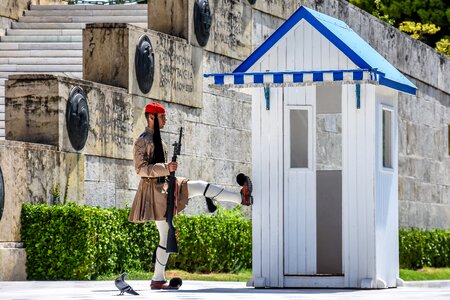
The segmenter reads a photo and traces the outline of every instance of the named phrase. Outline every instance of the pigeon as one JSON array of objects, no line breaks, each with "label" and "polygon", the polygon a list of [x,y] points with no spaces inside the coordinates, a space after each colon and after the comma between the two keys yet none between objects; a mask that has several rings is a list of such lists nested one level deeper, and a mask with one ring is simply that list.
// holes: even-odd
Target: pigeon
[{"label": "pigeon", "polygon": [[123,295],[125,292],[134,295],[140,295],[135,291],[134,291],[132,287],[127,283],[124,280],[127,275],[127,274],[125,271],[124,273],[115,279],[115,283],[116,287],[120,290],[120,294],[118,295]]}]

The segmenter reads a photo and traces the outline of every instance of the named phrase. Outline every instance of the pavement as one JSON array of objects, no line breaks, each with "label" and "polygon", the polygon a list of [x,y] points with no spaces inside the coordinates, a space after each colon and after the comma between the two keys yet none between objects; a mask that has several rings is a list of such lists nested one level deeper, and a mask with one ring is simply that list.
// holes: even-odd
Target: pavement
[{"label": "pavement", "polygon": [[357,299],[406,300],[424,299],[428,300],[441,299],[450,300],[450,285],[444,284],[439,287],[429,286],[425,287],[413,286],[405,286],[391,289],[373,290],[331,289],[256,289],[248,286],[243,282],[184,281],[182,287],[177,291],[152,291],[149,287],[149,281],[132,280],[127,281],[140,295],[136,296],[128,294],[118,296],[119,292],[116,288],[113,281],[18,281],[0,282],[0,299],[9,300],[44,299],[48,300],[61,299],[94,299],[98,300],[105,299],[155,299],[159,300],[170,299],[182,300],[187,299],[211,299],[215,300],[226,299],[260,299],[264,300],[283,299],[289,300],[296,299]]}]

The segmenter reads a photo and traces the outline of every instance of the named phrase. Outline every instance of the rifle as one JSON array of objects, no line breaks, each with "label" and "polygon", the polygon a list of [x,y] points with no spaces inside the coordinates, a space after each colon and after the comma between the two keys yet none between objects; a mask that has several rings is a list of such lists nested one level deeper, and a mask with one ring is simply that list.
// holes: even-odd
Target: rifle
[{"label": "rifle", "polygon": [[[173,224],[174,211],[175,207],[175,189],[176,181],[175,172],[170,172],[169,179],[169,185],[168,190],[167,201],[166,222],[168,223],[169,227],[166,249],[166,253],[178,253],[178,249],[176,233],[176,229]],[[183,127],[180,127],[179,141],[173,144],[174,150],[172,158],[172,162],[176,162],[178,154],[180,156],[182,135],[183,131]]]}]

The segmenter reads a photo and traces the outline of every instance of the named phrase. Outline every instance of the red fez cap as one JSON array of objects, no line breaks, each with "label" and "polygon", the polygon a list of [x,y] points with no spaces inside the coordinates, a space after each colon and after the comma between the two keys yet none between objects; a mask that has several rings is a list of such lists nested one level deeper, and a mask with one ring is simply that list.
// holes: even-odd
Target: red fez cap
[{"label": "red fez cap", "polygon": [[161,113],[165,113],[165,109],[164,106],[159,103],[155,102],[151,102],[146,105],[145,110],[146,113],[156,114]]}]

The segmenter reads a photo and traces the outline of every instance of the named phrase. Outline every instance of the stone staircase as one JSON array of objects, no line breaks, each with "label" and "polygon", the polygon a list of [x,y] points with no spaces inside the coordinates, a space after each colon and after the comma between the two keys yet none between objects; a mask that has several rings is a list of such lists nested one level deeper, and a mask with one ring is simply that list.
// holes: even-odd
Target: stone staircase
[{"label": "stone staircase", "polygon": [[5,82],[9,75],[32,73],[39,73],[63,75],[82,79],[82,30],[87,23],[129,23],[147,28],[147,5],[142,4],[134,5],[31,5],[30,10],[25,11],[23,16],[19,18],[18,22],[12,23],[12,28],[7,30],[6,35],[0,37],[0,139],[4,139],[5,135]]}]

